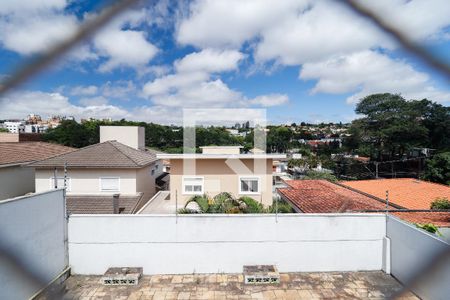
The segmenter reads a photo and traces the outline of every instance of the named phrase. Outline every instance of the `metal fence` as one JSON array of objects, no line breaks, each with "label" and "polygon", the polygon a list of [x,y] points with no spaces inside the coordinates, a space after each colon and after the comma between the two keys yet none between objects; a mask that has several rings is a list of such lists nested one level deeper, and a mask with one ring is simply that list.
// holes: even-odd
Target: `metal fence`
[{"label": "metal fence", "polygon": [[[96,17],[88,20],[80,26],[76,32],[65,40],[55,45],[37,58],[27,62],[0,83],[0,100],[7,92],[12,91],[28,80],[37,75],[45,69],[49,67],[70,50],[80,43],[86,40],[115,17],[139,2],[138,0],[118,0],[107,4]],[[439,72],[448,79],[450,79],[450,65],[434,55],[424,47],[416,43],[409,37],[404,34],[397,28],[391,25],[375,12],[365,7],[360,1],[352,0],[336,0],[345,5],[357,15],[369,20],[381,30],[392,38],[407,51],[426,64],[431,68]],[[38,276],[36,271],[21,263],[20,257],[17,257],[14,253],[9,252],[7,247],[0,240],[0,258],[6,259],[24,278],[31,279],[34,283],[43,284],[43,280]],[[404,289],[411,289],[416,284],[431,274],[440,264],[445,262],[450,255],[450,250],[436,256],[432,262],[415,274],[409,282],[404,283]],[[372,176],[376,170],[369,169],[368,172]]]}]

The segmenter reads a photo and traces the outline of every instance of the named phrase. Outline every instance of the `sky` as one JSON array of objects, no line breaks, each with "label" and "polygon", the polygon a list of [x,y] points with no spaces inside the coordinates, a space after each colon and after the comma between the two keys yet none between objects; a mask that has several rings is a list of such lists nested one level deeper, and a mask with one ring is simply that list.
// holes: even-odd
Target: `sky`
[{"label": "sky", "polygon": [[[368,21],[357,16],[337,1],[325,0],[226,0],[178,1],[163,0],[145,2],[123,13],[88,40],[77,46],[55,64],[14,91],[0,98],[0,119],[23,118],[32,112],[45,118],[54,115],[73,116],[78,119],[91,117],[134,120],[167,124],[182,124],[183,109],[214,109],[221,112],[220,120],[239,120],[253,118],[252,111],[266,110],[267,124],[289,124],[293,122],[348,122],[358,117],[354,111],[355,105],[362,97],[375,93],[400,93],[407,99],[429,99],[448,106],[450,102],[450,84],[444,76],[406,52],[393,40]],[[102,7],[100,1],[48,0],[1,0],[0,5],[0,79],[9,77],[16,68],[73,34],[78,26],[98,14]],[[377,0],[363,3],[416,42],[425,46],[436,55],[450,63],[450,0]]]}]

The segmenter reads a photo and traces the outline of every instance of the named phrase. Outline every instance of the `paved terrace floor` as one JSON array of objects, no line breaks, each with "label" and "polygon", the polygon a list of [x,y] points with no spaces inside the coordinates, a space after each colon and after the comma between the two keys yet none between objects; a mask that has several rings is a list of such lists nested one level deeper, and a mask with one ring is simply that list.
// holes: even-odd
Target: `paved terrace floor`
[{"label": "paved terrace floor", "polygon": [[[243,278],[242,274],[182,275],[165,275],[143,276],[137,286],[103,286],[100,282],[101,276],[72,276],[65,282],[66,287],[64,299],[172,299],[327,299],[381,299],[392,298],[397,292],[402,290],[402,285],[392,277],[382,272],[373,272],[305,273],[281,273],[281,283],[277,285],[264,285],[252,286],[243,284]],[[412,293],[408,292],[401,295],[399,299],[418,299]]]}]

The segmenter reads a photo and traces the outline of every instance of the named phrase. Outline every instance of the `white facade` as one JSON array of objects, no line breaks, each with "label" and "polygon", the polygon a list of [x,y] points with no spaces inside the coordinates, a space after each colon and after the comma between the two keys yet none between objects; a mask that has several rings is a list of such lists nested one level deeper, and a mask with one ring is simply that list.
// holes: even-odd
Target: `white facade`
[{"label": "white facade", "polygon": [[28,299],[65,270],[68,265],[67,240],[67,225],[65,217],[65,204],[62,190],[54,191],[1,201],[0,202],[0,232],[2,248],[8,250],[19,258],[25,267],[41,277],[45,284],[41,286],[26,280],[24,276],[11,267],[11,264],[5,263],[3,255],[0,259],[0,298],[11,300]]},{"label": "white facade", "polygon": [[21,121],[17,122],[11,121],[7,121],[5,122],[4,123],[4,127],[9,130],[10,133],[17,133],[24,132],[25,128],[24,126],[24,122]]},{"label": "white facade", "polygon": [[[110,169],[106,168],[102,169],[80,169],[68,169],[66,178],[67,190],[67,195],[110,195],[114,194],[129,195],[135,195],[140,192],[144,193],[144,199],[149,199],[156,193],[155,188],[154,179],[156,175],[152,175],[152,170],[156,167],[153,164],[139,169]],[[55,188],[54,181],[54,169],[36,169],[35,174],[35,182],[36,192],[48,191]],[[64,173],[62,169],[58,169],[56,177],[58,178],[58,188],[63,188],[63,183]]]},{"label": "white facade", "polygon": [[0,200],[24,195],[35,191],[35,184],[34,169],[32,168],[23,167],[19,165],[14,165],[7,167],[0,167]]},{"label": "white facade", "polygon": [[173,215],[124,215],[118,216],[96,215],[71,215],[69,219],[69,256],[73,274],[103,274],[109,266],[143,267],[144,274],[241,273],[243,265],[275,264],[281,272],[338,271],[380,270],[383,266],[383,241],[386,231],[385,215],[379,214],[285,214],[277,216],[267,214],[263,215],[181,215],[177,217]]},{"label": "white facade", "polygon": [[100,126],[100,143],[108,141],[114,140],[135,149],[141,150],[145,150],[145,128],[141,127],[133,126]]}]

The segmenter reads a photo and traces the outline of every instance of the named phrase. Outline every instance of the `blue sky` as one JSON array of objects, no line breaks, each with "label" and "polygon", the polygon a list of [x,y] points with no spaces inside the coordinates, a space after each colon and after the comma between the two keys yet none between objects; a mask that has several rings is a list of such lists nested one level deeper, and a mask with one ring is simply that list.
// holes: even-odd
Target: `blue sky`
[{"label": "blue sky", "polygon": [[[450,104],[450,91],[448,80],[399,48],[397,44],[374,27],[371,23],[356,16],[335,1],[282,0],[260,0],[166,1],[137,6],[121,15],[88,41],[80,45],[55,65],[24,85],[20,89],[0,99],[0,118],[23,118],[29,113],[37,113],[45,117],[53,115],[73,115],[78,119],[88,117],[139,120],[165,124],[182,123],[182,108],[244,108],[267,109],[268,123],[350,121],[355,118],[354,107],[357,100],[371,93],[384,92],[401,93],[407,99],[427,98],[446,105]],[[74,32],[77,26],[98,13],[100,6],[93,1],[41,0],[5,0],[0,3],[0,77],[6,77],[18,66]],[[418,0],[383,0],[364,3],[391,22],[418,43],[425,45],[443,59],[450,61],[450,2],[443,0],[426,1]],[[224,113],[231,121],[253,116],[237,116],[226,109]]]}]

